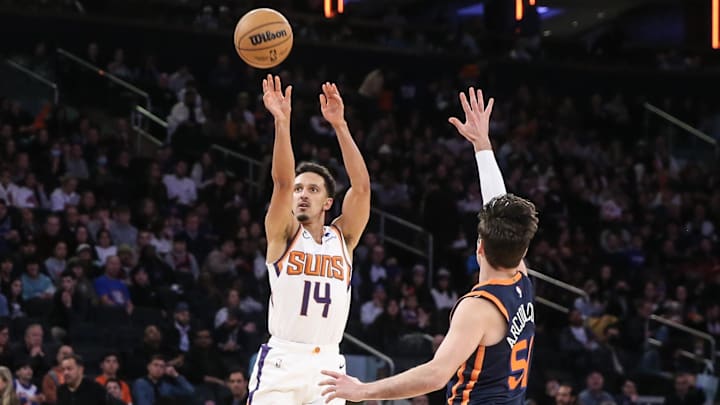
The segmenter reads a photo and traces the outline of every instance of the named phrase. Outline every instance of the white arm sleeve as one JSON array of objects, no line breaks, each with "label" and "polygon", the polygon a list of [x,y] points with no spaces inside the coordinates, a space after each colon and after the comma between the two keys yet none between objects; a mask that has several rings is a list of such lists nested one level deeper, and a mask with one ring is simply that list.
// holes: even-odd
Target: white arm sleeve
[{"label": "white arm sleeve", "polygon": [[492,150],[477,151],[475,155],[477,164],[482,196],[483,200],[483,205],[487,203],[493,198],[507,194],[503,177]]}]

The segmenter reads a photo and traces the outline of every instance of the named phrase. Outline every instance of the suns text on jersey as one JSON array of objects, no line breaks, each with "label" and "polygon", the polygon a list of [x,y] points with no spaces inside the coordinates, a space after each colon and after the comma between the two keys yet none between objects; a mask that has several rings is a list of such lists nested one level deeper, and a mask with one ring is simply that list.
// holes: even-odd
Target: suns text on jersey
[{"label": "suns text on jersey", "polygon": [[334,278],[345,282],[345,265],[343,256],[336,256],[320,254],[311,254],[300,251],[291,251],[288,257],[286,271],[288,275],[303,275],[321,277]]},{"label": "suns text on jersey", "polygon": [[534,307],[532,302],[520,305],[511,322],[510,323],[510,335],[505,339],[512,349],[525,327],[528,322],[534,323]]}]

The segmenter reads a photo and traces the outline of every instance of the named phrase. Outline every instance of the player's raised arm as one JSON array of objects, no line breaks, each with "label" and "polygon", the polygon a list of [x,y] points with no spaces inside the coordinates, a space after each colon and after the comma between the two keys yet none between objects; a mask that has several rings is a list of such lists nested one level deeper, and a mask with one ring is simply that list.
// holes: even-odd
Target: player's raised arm
[{"label": "player's raised arm", "polygon": [[270,264],[280,258],[286,248],[287,241],[298,224],[292,212],[293,190],[295,179],[295,161],[290,138],[290,122],[292,86],[288,86],[283,93],[282,86],[279,76],[268,75],[263,81],[263,100],[265,107],[273,114],[275,125],[275,134],[272,158],[271,174],[273,181],[273,191],[265,221],[266,234],[268,243],[267,260]]},{"label": "player's raised arm", "polygon": [[350,181],[350,187],[345,196],[342,208],[342,214],[334,222],[342,231],[349,250],[354,250],[368,222],[370,213],[370,182],[368,170],[359,149],[352,138],[351,134],[344,116],[344,105],[336,84],[326,83],[321,86],[323,92],[320,96],[321,111],[324,117],[333,127],[337,136],[346,170]]},{"label": "player's raised arm", "polygon": [[485,108],[482,92],[471,87],[468,91],[469,99],[462,91],[459,95],[460,102],[465,114],[465,122],[463,123],[456,117],[449,118],[449,122],[456,127],[459,133],[469,141],[474,147],[482,193],[483,203],[489,202],[492,198],[506,194],[506,191],[503,178],[494,156],[492,146],[489,137],[489,123],[495,99],[491,98]]},{"label": "player's raised arm", "polygon": [[330,379],[321,382],[320,385],[328,387],[323,391],[323,396],[327,395],[326,403],[335,398],[342,398],[350,401],[403,399],[435,391],[441,389],[458,369],[487,338],[485,334],[493,334],[492,330],[503,331],[505,320],[492,303],[484,299],[464,299],[459,304],[453,316],[448,333],[435,354],[434,358],[428,362],[397,375],[370,383],[362,383],[355,378],[331,371],[323,371]]},{"label": "player's raised arm", "polygon": [[[503,177],[494,155],[492,145],[489,138],[489,126],[490,118],[494,104],[494,99],[490,97],[487,107],[485,106],[482,91],[470,87],[468,91],[469,98],[461,91],[459,95],[460,102],[465,114],[465,123],[461,122],[458,118],[454,117],[449,118],[449,122],[473,145],[477,164],[483,202],[486,203],[496,197],[507,194]],[[523,260],[519,267],[520,271],[527,275],[527,267]]]}]

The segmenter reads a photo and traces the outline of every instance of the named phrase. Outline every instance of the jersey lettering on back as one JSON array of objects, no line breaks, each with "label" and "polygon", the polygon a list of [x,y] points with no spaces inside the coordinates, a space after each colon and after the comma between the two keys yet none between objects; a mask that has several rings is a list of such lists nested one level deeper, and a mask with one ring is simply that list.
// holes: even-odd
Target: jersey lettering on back
[{"label": "jersey lettering on back", "polygon": [[328,344],[337,344],[341,341],[348,317],[351,299],[350,282],[352,275],[352,265],[342,232],[336,225],[323,227],[322,243],[318,244],[309,232],[300,225],[296,233],[288,244],[286,251],[277,262],[268,264],[271,293],[268,315],[269,329],[272,336],[294,342],[323,345]]},{"label": "jersey lettering on back", "polygon": [[485,299],[493,303],[507,321],[507,332],[503,340],[492,346],[480,346],[460,367],[447,386],[447,405],[503,404],[523,405],[526,391],[535,333],[534,306],[534,292],[529,278],[519,272],[511,279],[490,281],[476,285],[469,293],[459,299],[458,303],[465,298]]}]

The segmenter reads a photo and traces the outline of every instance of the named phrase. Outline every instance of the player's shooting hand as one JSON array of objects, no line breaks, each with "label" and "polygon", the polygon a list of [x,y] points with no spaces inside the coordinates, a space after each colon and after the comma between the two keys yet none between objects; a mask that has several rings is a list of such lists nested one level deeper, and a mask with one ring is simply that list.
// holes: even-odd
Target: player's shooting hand
[{"label": "player's shooting hand", "polygon": [[279,76],[274,77],[268,73],[267,79],[263,79],[263,101],[266,108],[272,113],[276,120],[289,120],[291,112],[291,104],[292,86],[288,86],[283,94],[281,81]]},{"label": "player's shooting hand", "polygon": [[482,91],[471,87],[468,91],[469,99],[462,91],[459,95],[460,102],[465,114],[465,123],[461,122],[458,118],[454,117],[449,118],[449,122],[457,129],[460,134],[473,144],[475,151],[491,149],[491,145],[489,139],[489,122],[494,103],[494,99],[490,98],[486,107],[484,103]]},{"label": "player's shooting hand", "polygon": [[327,82],[322,85],[323,94],[319,96],[322,115],[332,126],[340,125],[345,121],[344,114],[344,104],[336,84]]},{"label": "player's shooting hand", "polygon": [[321,395],[325,397],[325,403],[329,403],[334,399],[339,398],[354,402],[359,402],[365,399],[364,390],[364,384],[354,377],[347,376],[347,375],[332,371],[322,370],[321,374],[331,377],[330,379],[324,380],[319,383],[320,386],[326,386]]}]

